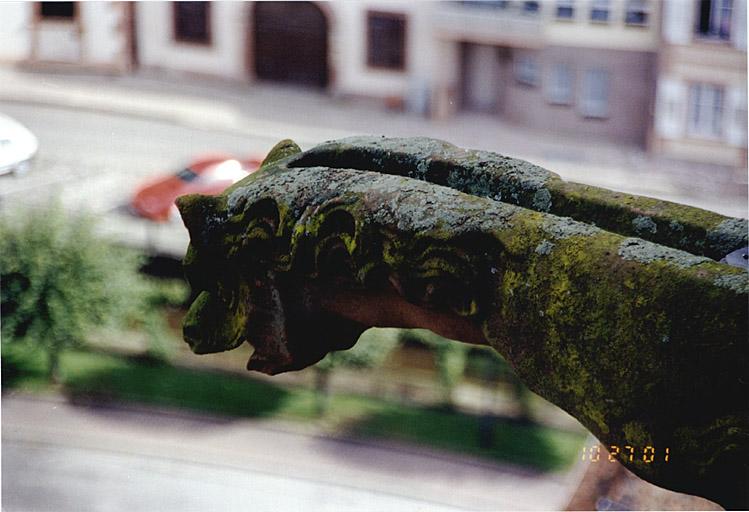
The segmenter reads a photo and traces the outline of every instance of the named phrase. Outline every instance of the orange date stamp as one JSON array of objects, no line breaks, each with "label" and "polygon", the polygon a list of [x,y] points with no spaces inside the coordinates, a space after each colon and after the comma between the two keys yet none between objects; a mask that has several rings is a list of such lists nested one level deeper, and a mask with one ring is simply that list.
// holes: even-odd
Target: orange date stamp
[{"label": "orange date stamp", "polygon": [[[583,447],[581,460],[587,460],[593,463],[598,462],[602,460],[610,462],[620,461],[633,462],[640,460],[647,464],[658,462],[668,463],[670,459],[670,448],[666,448],[659,450],[652,446],[637,447],[628,445],[622,447],[615,445],[608,446],[608,454],[601,444],[596,445]],[[606,454],[608,459],[603,458]]]}]

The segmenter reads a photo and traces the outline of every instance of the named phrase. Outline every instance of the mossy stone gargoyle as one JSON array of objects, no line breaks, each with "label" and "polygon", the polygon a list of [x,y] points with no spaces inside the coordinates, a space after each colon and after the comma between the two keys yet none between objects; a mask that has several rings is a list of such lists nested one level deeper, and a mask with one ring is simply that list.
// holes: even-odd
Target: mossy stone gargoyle
[{"label": "mossy stone gargoyle", "polygon": [[[255,349],[247,368],[271,374],[312,366],[330,351],[350,348],[369,326],[426,328],[451,339],[492,346],[506,358],[529,388],[572,414],[606,446],[622,447],[616,458],[640,477],[668,489],[704,496],[730,508],[749,508],[749,419],[747,315],[748,271],[717,261],[747,244],[747,222],[695,208],[563,181],[556,175],[531,163],[487,152],[464,150],[438,140],[361,137],[329,142],[302,153],[292,141],[282,141],[271,151],[260,169],[219,196],[183,196],[177,203],[192,240],[184,264],[193,289],[200,292],[185,318],[184,337],[197,354],[231,350],[247,340]],[[652,446],[658,457],[642,452]]]}]

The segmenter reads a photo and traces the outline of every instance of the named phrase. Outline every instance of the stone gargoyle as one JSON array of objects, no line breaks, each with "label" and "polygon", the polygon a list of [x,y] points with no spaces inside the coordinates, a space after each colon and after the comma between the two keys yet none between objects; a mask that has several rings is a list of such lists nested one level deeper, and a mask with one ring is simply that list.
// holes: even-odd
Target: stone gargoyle
[{"label": "stone gargoyle", "polygon": [[[622,447],[611,454],[641,478],[663,487],[708,498],[730,508],[749,508],[749,391],[747,326],[749,281],[747,270],[718,261],[747,245],[747,221],[683,205],[567,182],[553,173],[524,161],[482,151],[464,150],[436,139],[360,137],[328,142],[303,153],[292,141],[282,141],[272,150],[259,170],[217,196],[182,196],[177,203],[192,240],[184,261],[187,278],[198,294],[184,321],[184,337],[195,353],[226,351],[247,341],[255,348],[247,368],[271,374],[312,366],[330,351],[350,348],[368,327],[426,328],[450,339],[491,346],[509,361],[528,388],[572,414],[607,447]],[[634,456],[623,447],[668,448],[669,457]]]}]

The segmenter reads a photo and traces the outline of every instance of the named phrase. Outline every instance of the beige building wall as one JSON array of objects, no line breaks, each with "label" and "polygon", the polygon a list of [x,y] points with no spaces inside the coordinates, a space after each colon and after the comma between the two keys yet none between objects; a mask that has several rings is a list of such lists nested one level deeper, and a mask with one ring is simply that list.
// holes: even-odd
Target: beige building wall
[{"label": "beige building wall", "polygon": [[[539,81],[534,87],[520,83],[515,79],[508,80],[502,114],[504,119],[525,126],[564,134],[589,136],[592,140],[603,139],[629,144],[644,146],[651,118],[650,110],[654,88],[654,74],[655,54],[648,52],[640,52],[586,48],[549,47],[537,53],[539,68]],[[584,106],[584,82],[589,71],[608,73],[608,99],[604,114],[589,115]],[[572,78],[571,96],[568,102],[555,102],[551,91],[553,66],[563,64],[571,70]]]},{"label": "beige building wall", "polygon": [[609,20],[604,23],[591,20],[591,9],[594,4],[586,0],[575,0],[571,5],[575,7],[573,19],[561,18],[557,15],[558,4],[553,1],[544,1],[542,14],[544,39],[548,45],[582,48],[612,49],[630,51],[655,52],[660,44],[660,20],[661,12],[659,0],[651,0],[645,4],[648,18],[646,25],[628,24],[626,20],[627,0],[609,0]]},{"label": "beige building wall", "polygon": [[[334,94],[380,98],[393,98],[405,104],[429,94],[429,84],[435,69],[439,68],[439,55],[431,31],[429,13],[432,4],[401,1],[368,0],[359,2],[311,2],[324,14],[327,24],[327,37],[329,78],[327,90]],[[245,81],[255,79],[253,61],[256,49],[252,48],[255,2],[211,2],[210,17],[212,40],[210,45],[187,44],[175,41],[172,31],[173,17],[171,5],[167,2],[145,2],[137,5],[138,44],[140,66],[167,69]],[[367,62],[367,12],[387,13],[405,17],[406,23],[405,65],[403,69],[394,70],[371,67]]]},{"label": "beige building wall", "polygon": [[746,41],[746,0],[733,0],[729,34],[719,37],[706,37],[698,32],[700,11],[696,2],[684,0],[666,0],[664,6],[663,42],[659,56],[656,102],[656,118],[649,144],[654,153],[673,158],[738,167],[747,167],[747,64]]},{"label": "beige building wall", "polygon": [[[538,12],[528,12],[524,2],[511,2],[502,6],[450,3],[438,4],[433,13],[434,36],[444,46],[451,45],[458,53],[458,72],[435,74],[433,110],[441,116],[454,112],[456,107],[492,113],[509,122],[553,132],[579,134],[645,146],[652,113],[655,71],[655,57],[659,42],[660,9],[656,1],[646,3],[646,23],[638,24],[627,20],[626,0],[610,0],[605,23],[591,19],[591,2],[577,0],[570,3],[540,2]],[[593,114],[589,108],[590,72],[602,76],[604,104]],[[567,79],[568,96],[561,102],[552,94],[560,65]],[[565,16],[556,9],[560,5],[572,8],[572,16]],[[529,77],[523,78],[517,67],[529,66]]]},{"label": "beige building wall", "polygon": [[[415,111],[446,119],[462,108],[489,112],[512,123],[565,133],[573,132],[646,146],[665,156],[729,165],[746,166],[747,107],[746,0],[733,0],[730,39],[708,40],[696,34],[699,0],[645,0],[647,23],[638,25],[627,20],[628,0],[609,0],[606,23],[593,19],[592,10],[597,3],[590,0],[540,0],[538,12],[526,11],[526,2],[516,0],[490,8],[457,2],[417,3],[400,0],[365,0],[354,2],[313,2],[327,18],[328,90],[334,94],[380,98]],[[4,2],[0,6],[4,29],[0,35],[0,61],[81,66],[126,72],[132,64],[131,49],[138,47],[138,65],[246,81],[253,79],[252,2],[213,2],[210,7],[211,44],[190,44],[176,41],[173,34],[174,19],[171,3],[79,2],[74,19],[42,19],[38,3]],[[405,64],[402,69],[374,68],[367,63],[367,12],[393,13],[406,19]],[[696,89],[719,96],[720,128],[715,134],[698,134],[689,127],[694,118]],[[607,105],[602,115],[589,116],[583,107],[585,74],[596,69],[608,73]],[[552,99],[556,68],[561,64],[569,69],[571,97],[563,103]],[[529,56],[538,74],[532,84],[518,79],[518,64]],[[132,46],[130,17],[134,11],[138,43]],[[558,7],[573,7],[573,16],[561,14]]]},{"label": "beige building wall", "polygon": [[249,20],[248,4],[243,2],[211,2],[209,20],[211,39],[210,44],[201,44],[181,42],[174,39],[174,16],[171,2],[138,2],[136,6],[137,17],[138,59],[142,67],[163,69],[242,80],[247,76],[246,62],[247,54],[246,37]]},{"label": "beige building wall", "polygon": [[77,4],[80,6],[81,25],[84,29],[81,35],[81,57],[84,63],[95,66],[110,67],[123,71],[127,69],[130,59],[128,46],[129,38],[127,18],[127,6],[125,2],[106,2],[97,1]]},{"label": "beige building wall", "polygon": [[75,2],[74,15],[69,17],[55,17],[43,16],[39,2],[0,2],[0,19],[3,23],[3,28],[0,32],[0,61],[36,65],[69,65],[108,71],[122,72],[128,70],[130,63],[127,3],[123,2],[93,2]]},{"label": "beige building wall", "polygon": [[27,2],[0,2],[0,19],[4,25],[0,31],[0,62],[7,63],[14,63],[27,59],[31,52],[31,33],[33,22],[33,5]]},{"label": "beige building wall", "polygon": [[[380,98],[389,97],[397,97],[407,100],[410,96],[419,94],[418,89],[427,87],[434,63],[435,51],[430,29],[428,12],[432,4],[418,2],[370,0],[361,2],[335,2],[329,4],[334,28],[331,36],[333,52],[335,73],[334,92],[346,95],[360,95]],[[371,67],[367,63],[367,12],[387,13],[406,17],[405,66],[403,70],[391,70]]]}]

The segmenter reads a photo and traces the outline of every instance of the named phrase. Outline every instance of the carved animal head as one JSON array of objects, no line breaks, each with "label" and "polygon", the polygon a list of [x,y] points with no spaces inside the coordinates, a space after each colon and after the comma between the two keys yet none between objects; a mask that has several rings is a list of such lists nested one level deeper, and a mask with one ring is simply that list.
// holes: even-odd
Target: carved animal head
[{"label": "carved animal head", "polygon": [[[247,340],[255,349],[247,368],[271,374],[310,366],[331,351],[350,347],[369,326],[424,327],[464,341],[485,342],[477,324],[463,321],[480,317],[491,294],[491,261],[500,250],[497,241],[479,230],[481,206],[470,208],[454,221],[462,227],[454,231],[443,229],[438,215],[423,216],[435,199],[429,184],[413,180],[404,188],[400,178],[384,174],[321,168],[299,169],[287,165],[299,149],[287,140],[272,150],[260,170],[217,197],[194,195],[179,197],[177,204],[192,238],[184,263],[187,279],[198,294],[184,321],[184,337],[196,354],[231,350]],[[360,194],[347,195],[334,188],[319,190],[320,172],[348,180]],[[387,208],[377,206],[383,192],[398,186],[405,192]],[[370,222],[364,223],[359,215],[366,209]],[[441,193],[459,197],[461,193],[446,189]],[[501,207],[497,220],[508,213]]]},{"label": "carved animal head", "polygon": [[746,245],[746,221],[686,207],[563,182],[543,169],[497,155],[459,150],[434,140],[370,139],[332,142],[302,154],[288,141],[274,150],[260,170],[217,197],[187,196],[177,201],[192,241],[184,262],[188,279],[198,295],[184,322],[184,336],[196,353],[230,350],[247,340],[255,349],[247,368],[273,373],[302,368],[320,360],[327,352],[351,346],[369,326],[424,327],[450,338],[493,345],[510,362],[531,389],[570,412],[606,445],[670,447],[679,464],[619,459],[641,477],[673,489],[699,493],[730,505],[749,503],[745,486],[735,485],[735,476],[747,468],[749,422],[745,403],[734,398],[746,395],[748,273],[709,258]]},{"label": "carved animal head", "polygon": [[309,298],[313,286],[300,287],[277,272],[282,269],[288,270],[289,256],[280,245],[289,244],[288,222],[273,199],[268,198],[248,204],[244,201],[231,203],[229,199],[231,191],[257,179],[264,173],[272,171],[273,164],[301,151],[295,143],[286,139],[275,146],[257,172],[219,196],[188,195],[178,198],[177,205],[192,238],[184,262],[186,276],[197,296],[187,314],[183,326],[184,337],[195,353],[202,354],[231,350],[248,340],[255,349],[247,368],[271,374],[305,367],[315,363],[332,350],[351,347],[365,328],[352,322],[330,321],[329,315],[319,310]]}]

